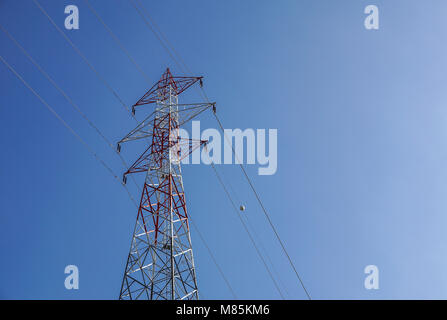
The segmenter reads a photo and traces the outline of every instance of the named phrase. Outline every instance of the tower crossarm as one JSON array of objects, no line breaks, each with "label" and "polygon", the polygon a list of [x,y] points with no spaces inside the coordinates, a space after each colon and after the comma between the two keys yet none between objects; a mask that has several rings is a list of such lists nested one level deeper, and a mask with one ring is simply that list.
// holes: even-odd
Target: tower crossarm
[{"label": "tower crossarm", "polygon": [[117,149],[120,153],[122,144],[126,142],[149,138],[150,139],[153,134],[153,125],[156,118],[160,118],[159,114],[165,109],[167,110],[174,106],[176,107],[176,111],[171,111],[171,115],[176,115],[177,120],[176,127],[179,127],[185,124],[206,110],[215,107],[215,102],[210,103],[198,103],[178,104],[174,105],[166,104],[162,107],[153,112],[136,126],[136,127],[117,143]]},{"label": "tower crossarm", "polygon": [[168,68],[160,80],[156,83],[134,104],[132,108],[132,112],[135,113],[135,108],[139,106],[150,104],[166,100],[169,94],[169,90],[173,90],[175,95],[179,95],[197,82],[199,82],[202,87],[203,83],[203,76],[195,77],[177,76],[173,76]]},{"label": "tower crossarm", "polygon": [[[180,162],[187,157],[198,148],[203,145],[205,145],[209,142],[206,140],[189,139],[178,137],[178,139],[172,142],[171,155],[172,153],[172,162]],[[151,144],[135,162],[131,166],[123,175],[123,181],[126,182],[127,181],[126,177],[130,174],[142,172],[145,172],[149,170],[159,170],[161,167],[151,167],[151,163],[154,164],[151,158],[151,154],[153,157],[153,144]]]}]

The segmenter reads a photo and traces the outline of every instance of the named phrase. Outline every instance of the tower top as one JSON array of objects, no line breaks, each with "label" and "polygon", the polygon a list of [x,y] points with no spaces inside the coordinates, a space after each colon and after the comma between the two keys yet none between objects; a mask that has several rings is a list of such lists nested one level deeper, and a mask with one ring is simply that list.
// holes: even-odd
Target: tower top
[{"label": "tower top", "polygon": [[165,72],[161,77],[159,81],[154,84],[143,96],[133,105],[132,110],[135,114],[135,107],[154,103],[158,101],[162,101],[166,100],[169,95],[169,91],[172,90],[175,95],[179,95],[197,82],[199,82],[201,86],[203,77],[201,76],[194,77],[194,76],[189,77],[185,76],[173,76],[169,68],[167,68]]}]

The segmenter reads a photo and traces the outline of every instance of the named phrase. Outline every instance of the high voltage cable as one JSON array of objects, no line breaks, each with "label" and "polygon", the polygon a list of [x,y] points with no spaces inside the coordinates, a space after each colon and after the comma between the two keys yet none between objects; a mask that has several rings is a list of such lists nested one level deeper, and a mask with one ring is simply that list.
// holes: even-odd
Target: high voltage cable
[{"label": "high voltage cable", "polygon": [[[37,0],[32,0],[40,10],[48,19],[53,25],[56,29],[71,46],[73,49],[84,61],[95,74],[99,80],[103,82],[103,83],[108,89],[115,97],[125,109],[127,112],[135,121],[138,125],[138,121],[134,115],[129,109],[122,99],[106,80],[97,70],[81,51],[57,25],[54,21],[43,8]],[[135,182],[134,178],[132,178],[134,181]]]},{"label": "high voltage cable", "polygon": [[[125,108],[132,117],[137,121],[126,105],[117,93],[99,73],[84,55],[55,23],[54,21],[41,6],[37,0],[32,0],[36,5],[64,38],[72,47],[75,51],[85,62],[89,67],[113,94]],[[118,44],[124,51],[128,57],[146,78],[148,81],[148,77],[126,50],[119,40],[91,6],[87,0],[85,0],[94,14],[112,36]],[[194,222],[191,220],[193,225],[200,237],[218,270],[234,297],[237,298],[232,288],[207,244]],[[136,207],[138,206],[125,185],[118,178],[112,171],[111,172],[120,184],[124,186]],[[52,78],[46,77],[69,101],[72,101],[54,82],[50,80]],[[99,134],[100,130],[89,121],[91,124],[97,131]],[[108,144],[111,145],[105,137],[101,134]],[[74,108],[81,113],[80,109],[76,107]],[[108,169],[108,166],[101,160],[101,161]],[[139,190],[139,188],[134,179],[135,184]],[[42,72],[41,68],[38,69]],[[33,62],[37,66],[36,63]]]},{"label": "high voltage cable", "polygon": [[[175,61],[177,65],[181,65],[179,63],[166,46],[159,36],[152,27],[148,20],[146,18],[144,14],[137,4],[135,4],[132,0],[128,0],[142,18],[145,24],[154,34],[172,59]],[[143,9],[145,8],[140,4]]]},{"label": "high voltage cable", "polygon": [[[0,28],[13,42],[22,52],[34,65],[47,80],[60,92],[69,103],[81,116],[96,132],[105,142],[119,157],[123,165],[127,171],[128,166],[125,160],[120,153],[118,153],[116,149],[109,140],[101,131],[86,115],[73,100],[48,74],[34,59],[29,53],[13,36],[10,32],[8,32],[0,23]],[[138,185],[136,182],[134,177],[132,175],[132,180],[138,189]]]},{"label": "high voltage cable", "polygon": [[[110,167],[102,160],[85,140],[69,125],[65,121],[23,78],[1,55],[0,59],[21,82],[31,91],[52,114],[69,130],[71,134],[75,136],[83,145],[106,169],[115,179],[118,183],[124,187],[130,199],[136,208],[138,208],[138,205],[135,200],[126,186],[118,177]],[[237,299],[237,297],[223,272],[211,251],[206,242],[195,223],[191,220],[192,224],[208,251],[213,261],[222,277],[229,288],[234,298]],[[0,25],[0,28],[4,31],[6,30]]]},{"label": "high voltage cable", "polygon": [[[242,163],[238,161],[241,169],[257,200],[269,224],[273,231],[295,274],[308,299],[311,300],[311,297],[300,276],[297,270],[286,249],[284,244],[279,235],[270,217],[257,192]],[[143,18],[145,20],[146,24],[167,51],[176,64],[186,73],[178,61],[173,56],[165,44],[154,30],[147,21],[139,9],[134,5],[134,6]],[[232,148],[232,152],[237,160],[237,155],[232,144],[228,141],[228,137],[216,113],[213,113],[227,141]],[[209,100],[203,88],[201,88],[204,97],[209,103]],[[185,62],[183,62],[184,66],[191,73]],[[175,54],[179,57],[181,56],[173,49],[172,49]],[[163,34],[160,30],[157,31],[166,39]],[[146,15],[149,17],[147,10],[145,10]],[[179,58],[180,61],[184,59]],[[143,9],[145,8],[140,4]],[[153,25],[157,28],[155,24]],[[131,0],[128,1],[132,2]]]},{"label": "high voltage cable", "polygon": [[[278,233],[257,192],[243,165],[238,159],[239,165],[243,173],[264,213],[273,231],[283,250],[298,279],[301,286],[305,292],[308,299],[311,300],[311,297],[302,280],[282,241]],[[216,113],[213,113],[223,133],[226,138],[227,142],[232,148],[232,152],[237,160],[238,157],[231,142],[229,141],[221,122],[218,117]],[[184,61],[173,47],[174,46],[170,45],[172,50],[183,63],[186,69],[191,73],[190,69],[188,67]],[[169,42],[163,34],[157,27],[154,22],[155,27],[169,45]],[[203,88],[201,88],[204,96],[208,103],[209,100]],[[146,12],[151,21],[153,21],[150,17],[147,11]]]},{"label": "high voltage cable", "polygon": [[118,94],[96,69],[79,49],[68,37],[57,25],[54,21],[43,8],[37,0],[33,0],[33,1],[43,14],[44,14],[57,30],[71,46],[75,51],[85,62],[89,67],[103,83],[107,87],[120,103],[126,110],[134,119],[138,123],[137,119],[134,116]]},{"label": "high voltage cable", "polygon": [[245,230],[249,237],[257,253],[262,262],[280,295],[283,299],[285,299],[278,285],[273,276],[273,275],[268,267],[266,262],[263,257],[256,243],[242,218],[240,213],[237,208],[222,180],[215,167],[213,162],[211,162],[211,165],[213,169],[215,174],[219,181],[226,194],[232,205],[234,210],[236,213]]},{"label": "high voltage cable", "polygon": [[[128,0],[136,10],[143,20],[147,26],[161,44],[171,58],[177,65],[186,76],[189,72],[190,76],[192,73],[182,58],[172,45],[167,38],[161,31],[144,6],[139,0],[135,0],[134,4],[133,0]],[[199,92],[206,100],[208,103],[210,102],[202,87]],[[156,30],[157,28],[158,33],[154,30],[154,26]],[[139,3],[140,8],[137,7]],[[162,39],[167,43],[165,44]],[[147,15],[148,19],[145,19]],[[148,18],[150,21],[149,23]]]},{"label": "high voltage cable", "polygon": [[[189,73],[192,73],[182,58],[179,54],[175,49],[174,47],[167,38],[160,30],[160,29],[156,23],[151,17],[149,13],[141,2],[140,0],[134,0],[137,1],[144,12],[147,16],[151,23],[155,28],[158,32],[162,39],[166,42],[167,46],[171,49],[173,53],[177,58],[185,67]],[[160,42],[161,42],[161,38],[156,35]],[[154,29],[149,25],[152,31]],[[178,61],[175,62],[179,65]],[[167,49],[166,47],[165,45],[165,49]],[[133,1],[131,0],[130,0],[128,1]],[[185,70],[184,73],[186,73]]]},{"label": "high voltage cable", "polygon": [[[105,23],[96,11],[92,7],[88,0],[85,0],[90,9],[105,28],[114,39],[114,40],[140,72],[142,73],[146,80],[150,81],[148,77],[137,63],[131,56],[125,48],[117,36],[113,32]],[[200,232],[198,228],[195,224],[191,218],[191,222],[205,246],[210,256],[218,270],[228,287],[234,298],[237,299],[237,297],[229,282],[211,251],[205,240]],[[137,186],[138,190],[140,188]],[[139,9],[135,7],[137,10]]]},{"label": "high voltage cable", "polygon": [[[247,215],[242,215],[240,216],[245,216],[245,220],[247,224],[248,229],[252,231],[253,235],[253,238],[259,243],[260,251],[264,253],[268,262],[270,263],[272,269],[272,273],[275,275],[278,280],[279,284],[287,295],[289,295],[287,288],[282,281],[279,273],[276,269],[274,264],[268,253],[268,251],[264,246],[261,239],[256,230],[250,222],[250,220]],[[223,181],[225,180],[221,175],[221,181],[228,186],[229,190],[228,194],[232,194],[236,200],[236,203],[242,203],[242,202],[239,198],[236,191],[235,191],[230,183]]]},{"label": "high voltage cable", "polygon": [[[282,241],[262,202],[255,188],[244,167],[237,157],[237,155],[231,142],[228,141],[226,142],[231,145],[232,151],[236,158],[242,171],[252,190],[256,197],[256,198],[262,209],[264,214],[268,221],[276,237],[282,248],[299,281],[309,300],[311,300],[311,297],[302,280]],[[215,113],[213,113],[222,131],[227,139],[229,138],[225,133],[224,129],[221,122]]]},{"label": "high voltage cable", "polygon": [[[267,260],[270,264],[272,269],[272,273],[277,277],[279,284],[287,295],[289,295],[289,293],[286,287],[281,279],[280,275],[276,269],[274,264],[268,253],[268,251],[264,246],[261,239],[256,230],[250,222],[248,215],[243,215],[246,217],[245,219],[247,223],[248,229],[252,231],[254,238],[259,244],[261,251],[260,249],[261,253],[263,251],[265,255]],[[230,190],[230,194],[232,193],[236,199],[237,204],[238,203],[242,203],[239,198],[237,194],[230,183],[227,183],[228,186]],[[224,180],[222,177],[221,175],[222,180]]]},{"label": "high voltage cable", "polygon": [[192,225],[197,233],[201,239],[207,250],[214,263],[225,282],[233,296],[236,300],[238,299],[232,287],[229,282],[215,258],[207,243],[200,232],[198,228],[194,222],[191,218],[191,216],[188,216],[188,219],[191,221]]},{"label": "high voltage cable", "polygon": [[272,269],[272,273],[277,277],[280,287],[282,287],[283,290],[286,295],[290,296],[290,295],[286,287],[281,279],[279,272],[277,271],[273,262],[269,255],[267,250],[260,239],[261,239],[256,231],[256,230],[250,222],[249,218],[247,216],[246,219],[247,225],[249,230],[251,229],[253,233],[255,239],[257,239],[261,250],[259,251],[264,251],[267,260],[270,264]]},{"label": "high voltage cable", "polygon": [[71,126],[67,124],[51,106],[36,92],[10,64],[0,55],[0,59],[19,80],[31,91],[50,112],[70,131],[82,144],[96,159],[97,161],[101,163],[118,182],[124,187],[133,203],[136,205],[136,202],[128,189],[121,181],[111,168],[100,158],[92,148]]},{"label": "high voltage cable", "polygon": [[[6,29],[0,25],[0,29],[17,45],[27,57],[39,70],[52,84],[67,100],[81,115],[89,124],[105,141],[120,157],[124,163],[127,168],[127,165],[122,157],[116,150],[110,142],[102,133],[87,117],[72,100],[37,63],[31,56],[15,39]],[[221,275],[229,288],[234,298],[237,299],[237,297],[219,265],[198,228],[195,224],[191,219],[193,226],[199,235],[207,250]],[[121,185],[125,186],[118,178],[114,172],[100,159],[98,159],[112,174],[117,180]],[[126,187],[125,187],[134,205],[138,208],[138,206],[135,201]],[[34,93],[36,92],[30,88],[28,88]],[[134,179],[137,188],[139,188]],[[21,76],[18,78],[22,80]],[[98,158],[94,152],[93,154]],[[76,134],[77,138],[79,136]]]},{"label": "high voltage cable", "polygon": [[137,69],[150,84],[151,81],[149,77],[135,60],[126,49],[122,43],[119,39],[110,28],[104,21],[94,8],[93,8],[88,0],[84,0],[91,11],[96,17],[112,37],[117,44],[120,48],[134,65]]},{"label": "high voltage cable", "polygon": [[[139,0],[134,1],[138,2],[144,12],[165,41],[167,42],[174,54],[172,54],[166,44],[161,40],[160,36],[156,33],[154,29],[148,21],[141,10],[134,4],[132,0],[129,0],[134,7],[138,12],[143,19],[146,25],[152,32],[156,37],[168,53],[173,60],[180,68],[185,74],[190,73],[191,75],[191,71],[178,53],[159,29],[147,11],[144,7]],[[254,240],[251,235],[243,220],[241,220],[242,223],[249,236],[256,248],[259,255],[260,253],[256,245]],[[200,92],[207,102],[210,102],[205,92],[202,87],[202,91]],[[260,257],[266,267],[269,274],[272,275],[266,264],[261,254]],[[231,197],[228,192],[227,195],[233,204]],[[221,183],[225,190],[226,189],[222,181],[219,179]],[[275,286],[278,288],[276,281],[272,279],[275,283]],[[216,170],[215,172],[217,177],[219,178]],[[181,65],[178,60],[182,61]],[[284,298],[282,295],[280,291],[280,295]],[[173,56],[176,55],[177,59]],[[225,131],[223,135],[226,135]],[[237,211],[238,215],[240,213]]]},{"label": "high voltage cable", "polygon": [[[37,0],[32,0],[41,11],[49,20],[57,30],[72,47],[75,51],[86,63],[90,68],[104,84],[112,93],[118,100],[131,116],[136,120],[135,118],[127,106],[120,97],[117,93],[103,77],[99,73],[82,53],[74,44],[56,24],[53,20],[42,7]],[[125,52],[128,57],[135,65],[141,72],[142,70],[131,57],[121,44],[118,39],[94,10],[90,5],[87,0],[86,1],[89,7],[95,15],[100,21],[111,35],[112,35],[119,45]],[[134,5],[132,1],[130,1],[134,6],[134,8],[138,11],[148,27],[152,30],[157,37],[159,41],[163,44],[165,48],[168,52],[173,60],[179,65],[179,63],[170,52],[168,48],[164,45],[162,40],[158,36],[153,29],[137,6]],[[114,176],[119,181],[117,177],[105,163],[97,157],[97,156],[93,151],[93,153],[100,161],[105,167],[109,169]],[[241,220],[254,245],[256,246],[255,243],[243,221]],[[272,279],[275,283],[275,285],[279,291],[281,296],[284,298],[281,292],[276,283],[277,282]],[[130,194],[126,186],[126,189],[130,197],[133,199]],[[230,285],[229,287],[234,296],[234,293]],[[264,259],[260,256],[264,264],[266,265]],[[270,275],[271,275],[270,271],[267,266],[266,267]],[[93,126],[98,132],[99,134],[99,130],[94,126]],[[208,100],[204,91],[203,92],[207,100]],[[211,252],[207,246],[207,248],[210,254]],[[256,249],[260,255],[259,250],[256,247]],[[224,279],[228,285],[228,280]],[[29,87],[34,93],[36,92]],[[218,268],[221,273],[220,266]],[[68,97],[64,94],[63,94],[66,98]],[[200,234],[202,240],[204,239]],[[168,40],[164,37],[165,41]],[[49,78],[48,80],[53,83]],[[105,138],[101,133],[100,135]],[[211,258],[215,261],[214,257]],[[76,134],[79,138],[81,137]],[[257,195],[258,200],[259,202],[259,198]],[[178,58],[180,56],[177,54]],[[90,121],[88,122],[92,125]],[[251,182],[250,184],[253,188]],[[37,95],[39,98],[41,97]]]}]

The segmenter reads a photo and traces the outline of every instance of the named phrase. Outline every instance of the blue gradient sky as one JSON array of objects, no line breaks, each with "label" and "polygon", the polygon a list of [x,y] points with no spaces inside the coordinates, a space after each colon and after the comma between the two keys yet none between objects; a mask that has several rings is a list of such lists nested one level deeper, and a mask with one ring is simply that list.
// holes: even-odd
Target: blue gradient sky
[{"label": "blue gradient sky", "polygon": [[[217,101],[219,114],[226,128],[278,128],[278,172],[272,176],[256,176],[257,166],[247,167],[313,299],[447,298],[446,255],[447,202],[446,55],[445,1],[376,1],[346,0],[258,1],[143,1],[146,8],[194,73],[205,76],[205,88],[211,100]],[[0,299],[117,299],[137,212],[121,186],[45,108],[4,65],[0,64],[1,176],[0,209]],[[0,23],[7,28],[94,122],[115,143],[135,125],[116,100],[31,1],[4,0],[0,2]],[[240,298],[275,299],[279,297],[213,173],[207,165],[187,165],[183,170],[189,211]],[[132,105],[150,86],[117,46],[83,1],[39,1],[62,29],[66,4],[77,4],[80,11],[80,30],[65,32],[127,103]],[[131,5],[125,0],[90,1],[155,83],[168,65],[177,74],[180,71]],[[98,153],[120,175],[124,170],[118,158],[3,33],[0,32],[1,54]],[[221,165],[218,169],[232,186],[239,202],[247,205],[246,216],[255,227],[285,286],[286,298],[301,299],[305,297],[237,166]],[[196,233],[191,230],[201,298],[232,298]],[[370,3],[380,8],[380,30],[365,31],[363,9]],[[365,291],[363,268],[372,263],[380,269],[380,290]],[[64,268],[73,263],[80,269],[80,289],[69,291],[64,288]],[[129,163],[136,158],[138,149],[126,146],[122,152]],[[218,127],[210,114],[201,117],[201,128]],[[136,114],[142,119],[151,107]],[[188,101],[198,100],[200,96],[191,94]],[[140,197],[128,184],[136,198]]]}]

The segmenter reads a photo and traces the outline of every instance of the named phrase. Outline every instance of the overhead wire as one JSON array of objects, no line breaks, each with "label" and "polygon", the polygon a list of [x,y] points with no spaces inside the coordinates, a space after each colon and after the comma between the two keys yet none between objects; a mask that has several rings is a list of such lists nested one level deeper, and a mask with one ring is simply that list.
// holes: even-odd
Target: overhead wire
[{"label": "overhead wire", "polygon": [[[12,41],[22,52],[27,58],[39,71],[43,75],[63,96],[81,117],[88,123],[90,127],[94,129],[96,132],[104,141],[119,157],[123,165],[127,171],[128,166],[125,160],[121,154],[115,148],[110,141],[102,132],[87,116],[73,100],[49,75],[36,61],[31,55],[15,38],[15,37],[0,24],[0,28]],[[139,187],[132,175],[132,179],[137,188]]]},{"label": "overhead wire", "polygon": [[[138,64],[132,57],[119,39],[107,25],[104,21],[91,5],[88,0],[85,1],[90,9],[101,23],[106,29],[113,38],[120,48],[127,56],[136,67],[150,83],[150,80],[146,73],[142,69]],[[199,236],[207,251],[221,276],[228,287],[233,297],[237,300],[237,296],[219,264],[218,263],[207,243],[196,224],[194,223],[193,218],[189,217],[193,227]]]},{"label": "overhead wire", "polygon": [[94,14],[99,21],[104,27],[114,40],[115,42],[120,48],[132,63],[142,75],[146,80],[148,83],[152,83],[150,78],[142,68],[131,55],[116,35],[112,30],[104,21],[98,13],[93,7],[88,0],[85,0],[86,3],[91,12]]},{"label": "overhead wire", "polygon": [[188,216],[188,220],[191,221],[192,225],[197,233],[201,239],[202,242],[206,248],[213,262],[218,270],[218,271],[225,282],[231,293],[234,299],[237,300],[238,298],[233,289],[228,279],[225,275],[223,271],[212,252],[203,236],[199,230],[199,229],[191,217],[192,216]]},{"label": "overhead wire", "polygon": [[285,299],[282,292],[277,283],[271,271],[263,257],[257,245],[246,224],[242,218],[240,213],[237,208],[236,204],[234,202],[217,170],[215,167],[213,162],[211,162],[211,165],[220,183],[232,205],[232,206],[244,228],[257,253],[269,275],[277,290],[282,299]]},{"label": "overhead wire", "polygon": [[[276,277],[280,286],[285,294],[289,295],[287,288],[283,282],[279,273],[276,269],[272,259],[271,259],[267,249],[265,248],[261,239],[255,228],[250,221],[248,215],[244,214],[241,215],[247,224],[248,229],[251,230],[254,239],[258,242],[260,249],[261,253],[263,252],[265,256],[267,261],[270,265],[273,273]],[[236,193],[231,184],[225,181],[225,179],[221,176],[222,181],[227,185],[229,190],[229,194],[232,194],[236,200],[236,203],[243,203],[239,198],[237,192]],[[244,211],[246,210],[244,207]]]},{"label": "overhead wire", "polygon": [[[176,62],[177,65],[180,65],[176,58],[173,56],[169,49],[164,43],[160,37],[155,31],[152,27],[148,20],[146,18],[142,10],[133,0],[128,0],[130,3],[135,9],[143,20],[146,26],[151,30],[162,45],[167,52],[171,59]],[[144,8],[140,3],[141,8],[145,9]]]},{"label": "overhead wire", "polygon": [[[245,169],[243,165],[239,160],[232,144],[228,137],[216,112],[212,112],[217,121],[225,137],[226,141],[231,147],[233,153],[244,175],[244,176],[253,192],[269,224],[281,246],[282,250],[286,256],[298,280],[308,299],[311,300],[311,297],[304,283],[288,253],[283,242],[266,209]],[[137,10],[144,20],[149,29],[151,30],[174,61],[186,75],[189,71],[190,75],[191,72],[184,61],[162,33],[158,28],[151,18],[150,19],[161,36],[160,37],[144,16],[140,9],[139,9],[134,5]],[[202,94],[208,103],[209,100],[204,89],[201,87]],[[149,18],[149,14],[140,1],[140,5],[143,9]],[[167,46],[160,38],[163,37],[168,44]],[[173,54],[169,51],[168,45],[172,47]],[[182,60],[185,70],[181,64],[177,60]],[[174,55],[175,55],[179,58],[175,59]],[[185,71],[186,68],[188,72]],[[129,2],[133,2],[129,0]]]},{"label": "overhead wire", "polygon": [[234,155],[242,171],[254,194],[258,202],[261,207],[263,212],[277,239],[280,244],[282,249],[288,260],[296,276],[308,299],[311,300],[311,297],[304,283],[288,253],[282,240],[268,213],[259,196],[241,161],[239,160],[232,144],[225,132],[224,128],[221,122],[215,112],[214,115],[218,123],[220,128],[224,134],[228,144],[231,146]]},{"label": "overhead wire", "polygon": [[[54,21],[42,7],[37,0],[32,0],[40,10],[49,20],[57,30],[72,47],[75,51],[85,62],[89,67],[104,84],[112,93],[131,116],[137,121],[136,119],[122,99],[114,89],[110,85],[100,74],[96,69],[79,49],[66,35],[56,24]],[[132,1],[130,1],[134,6],[144,20],[146,24],[154,33],[157,37],[159,41],[163,44],[165,48],[171,56],[171,57],[176,63],[180,65],[178,61],[176,61],[175,57],[171,54],[168,48],[164,45],[162,40],[158,36],[151,26],[145,18],[141,11],[138,7],[134,5]],[[86,0],[87,3],[92,11],[112,36],[117,42],[123,50],[125,50],[121,43],[111,30],[103,21]],[[252,187],[253,191],[257,194],[251,182],[249,182]],[[127,54],[130,60],[136,62],[129,56],[131,55]],[[141,70],[141,68],[135,63],[136,67]],[[209,101],[206,96],[205,92],[203,91],[206,98]],[[266,210],[261,203],[264,211]],[[258,201],[260,201],[259,197],[257,195]],[[115,174],[113,175],[117,178]],[[216,115],[216,119],[218,119]]]},{"label": "overhead wire", "polygon": [[[75,51],[85,62],[89,67],[113,94],[125,108],[132,117],[137,121],[134,116],[118,94],[116,92],[109,84],[99,73],[96,69],[84,55],[55,23],[54,21],[42,7],[37,0],[33,0],[36,5],[64,38],[72,47]],[[149,78],[128,52],[111,29],[107,26],[103,20],[87,0],[85,0],[90,9],[114,39],[119,46],[125,53],[132,62],[149,82]],[[111,147],[115,150],[108,140],[105,137],[82,112],[63,91],[48,75],[36,64],[29,54],[26,54],[38,68],[47,78],[64,96],[75,108],[95,129],[106,141]],[[191,219],[193,226],[199,235],[218,270],[228,287],[234,298],[237,299],[236,295],[228,280],[225,276],[222,270],[198,228]],[[116,152],[120,157],[124,160],[120,154]],[[135,181],[134,181],[138,189],[139,188]],[[23,48],[19,44],[19,48]],[[126,186],[126,190],[130,194]],[[120,183],[124,186],[126,184]],[[136,205],[137,209],[138,205]]]},{"label": "overhead wire", "polygon": [[88,152],[92,154],[99,163],[117,180],[119,184],[123,186],[132,202],[136,205],[136,201],[135,200],[126,186],[121,181],[115,173],[98,155],[88,143],[66,122],[63,119],[33,88],[0,54],[0,59],[17,78],[31,91],[50,112],[62,123],[65,128],[69,130],[71,134],[75,136],[87,150]]},{"label": "overhead wire", "polygon": [[49,15],[37,0],[32,0],[43,14],[46,16],[51,23],[56,29],[70,45],[74,50],[84,61],[95,74],[97,77],[108,89],[115,97],[134,120],[138,123],[137,120],[123,100],[118,94],[111,86],[107,80],[103,77],[86,57],[80,50],[68,37],[62,30]]},{"label": "overhead wire", "polygon": [[[124,183],[122,183],[118,177],[110,167],[102,160],[88,143],[64,120],[27,82],[24,79],[1,55],[0,59],[21,82],[30,90],[51,113],[63,124],[65,128],[69,130],[71,134],[75,136],[82,144],[95,158],[99,163],[105,167],[107,171],[111,174],[118,183],[125,188],[128,196],[136,208],[139,207],[137,203]],[[211,251],[206,241],[202,235],[192,219],[190,219],[191,223],[201,239],[205,246],[213,261],[222,277],[229,288],[234,298],[237,299],[236,295],[228,280],[222,270]],[[0,28],[4,29],[0,24]]]}]

